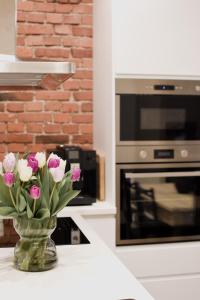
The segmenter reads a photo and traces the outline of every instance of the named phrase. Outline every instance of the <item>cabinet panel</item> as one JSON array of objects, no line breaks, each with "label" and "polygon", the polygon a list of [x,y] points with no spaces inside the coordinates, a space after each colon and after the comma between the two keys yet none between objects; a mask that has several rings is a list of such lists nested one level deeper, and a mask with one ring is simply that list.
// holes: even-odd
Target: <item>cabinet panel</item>
[{"label": "cabinet panel", "polygon": [[189,276],[166,278],[159,279],[145,280],[140,281],[142,284],[155,299],[156,300],[188,300],[190,299],[195,300],[199,300],[200,298],[200,291],[199,287],[200,283],[200,275],[197,275],[193,276]]},{"label": "cabinet panel", "polygon": [[200,20],[199,15],[200,5],[200,1],[196,0],[163,0],[113,0],[113,43],[115,73],[119,74],[138,75],[157,75],[164,76],[168,75],[177,76],[200,76],[200,60],[198,59],[200,51],[200,41],[199,36]]}]

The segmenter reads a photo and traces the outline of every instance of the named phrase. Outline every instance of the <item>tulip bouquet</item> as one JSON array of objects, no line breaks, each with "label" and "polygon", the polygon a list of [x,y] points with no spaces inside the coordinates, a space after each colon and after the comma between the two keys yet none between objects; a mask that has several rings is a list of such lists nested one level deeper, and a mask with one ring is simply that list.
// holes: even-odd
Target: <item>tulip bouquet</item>
[{"label": "tulip bouquet", "polygon": [[17,154],[9,153],[0,164],[0,215],[14,218],[14,226],[20,238],[15,248],[15,268],[25,271],[41,271],[51,269],[55,264],[57,260],[56,248],[50,236],[56,227],[56,215],[61,210],[75,197],[79,194],[79,191],[73,190],[73,182],[79,180],[81,171],[78,167],[65,173],[66,161],[52,153],[47,160],[45,153],[29,154],[20,159]]},{"label": "tulip bouquet", "polygon": [[80,179],[80,169],[76,168],[65,173],[66,162],[56,155],[51,153],[47,160],[45,153],[28,154],[25,158],[19,159],[17,154],[9,153],[0,164],[0,215],[13,217],[26,216],[30,219],[31,218],[43,219],[55,215],[67,205],[72,199],[78,195],[79,191],[74,191],[72,187],[72,183]]}]

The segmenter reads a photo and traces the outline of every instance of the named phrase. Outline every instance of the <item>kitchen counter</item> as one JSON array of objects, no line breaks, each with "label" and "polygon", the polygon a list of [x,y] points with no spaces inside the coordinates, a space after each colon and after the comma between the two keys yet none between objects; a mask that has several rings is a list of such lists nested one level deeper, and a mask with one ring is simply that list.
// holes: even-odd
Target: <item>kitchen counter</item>
[{"label": "kitchen counter", "polygon": [[86,221],[77,214],[68,213],[89,240],[90,244],[73,245],[61,246],[57,246],[58,258],[58,265],[53,269],[49,271],[37,273],[28,273],[15,270],[12,263],[13,255],[13,248],[0,248],[0,291],[1,297],[5,296],[7,300],[43,299],[54,300],[63,297],[70,300],[117,300],[124,299],[147,300],[154,300],[149,294],[103,242],[88,225]]}]

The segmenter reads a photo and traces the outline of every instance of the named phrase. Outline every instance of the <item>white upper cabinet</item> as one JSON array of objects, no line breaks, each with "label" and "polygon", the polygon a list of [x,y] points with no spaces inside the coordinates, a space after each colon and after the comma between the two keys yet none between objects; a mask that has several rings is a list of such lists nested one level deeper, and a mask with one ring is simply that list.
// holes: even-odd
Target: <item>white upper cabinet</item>
[{"label": "white upper cabinet", "polygon": [[147,75],[190,77],[200,76],[200,0],[112,0],[113,11],[113,18],[112,22],[113,30],[113,44],[114,66],[115,74],[134,75],[142,76]]}]

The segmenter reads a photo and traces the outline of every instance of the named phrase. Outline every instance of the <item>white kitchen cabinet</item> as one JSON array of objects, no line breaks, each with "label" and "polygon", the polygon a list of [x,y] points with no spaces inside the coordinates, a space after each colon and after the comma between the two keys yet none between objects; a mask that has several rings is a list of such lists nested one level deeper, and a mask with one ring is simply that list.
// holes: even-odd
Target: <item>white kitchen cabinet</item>
[{"label": "white kitchen cabinet", "polygon": [[[106,166],[106,201],[115,204],[116,197],[115,162],[115,79],[120,77],[145,78],[169,78],[200,79],[200,60],[198,59],[200,51],[200,41],[199,37],[200,25],[200,0],[94,0],[94,147],[99,150],[105,156]],[[121,260],[144,285],[157,300],[200,299],[199,279],[200,275],[200,242],[195,242],[139,246],[115,246],[115,223],[113,218],[104,222],[103,217],[96,219],[92,217],[89,221],[108,245],[113,242],[116,253]]]},{"label": "white kitchen cabinet", "polygon": [[113,0],[113,43],[114,67],[116,75],[138,76],[165,77],[191,77],[200,76],[200,60],[198,59],[200,51],[200,41],[199,36],[200,20],[199,16],[200,4],[199,0],[143,0]]}]

